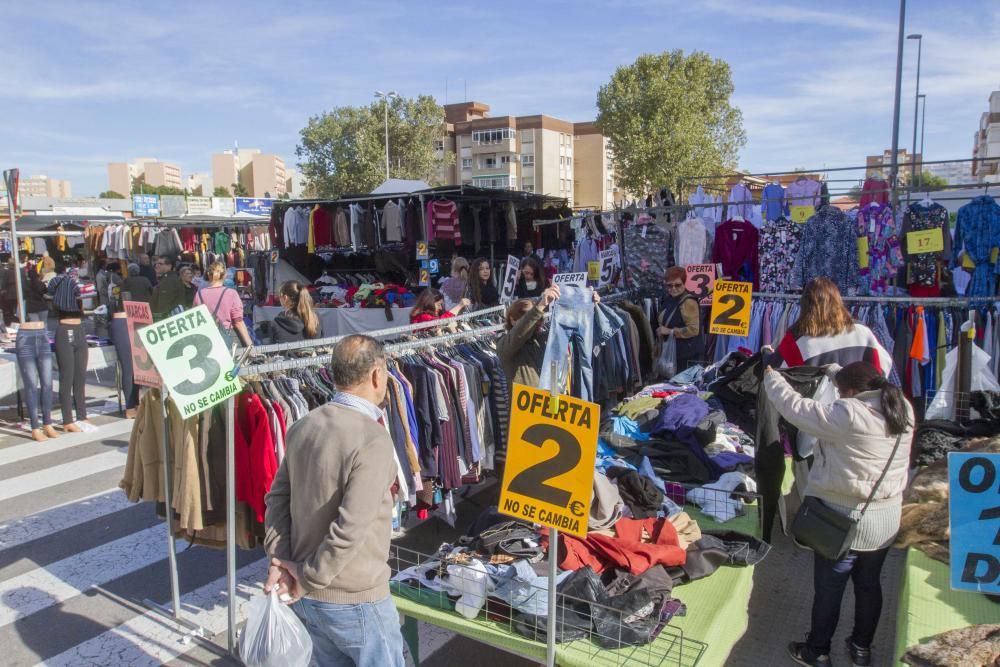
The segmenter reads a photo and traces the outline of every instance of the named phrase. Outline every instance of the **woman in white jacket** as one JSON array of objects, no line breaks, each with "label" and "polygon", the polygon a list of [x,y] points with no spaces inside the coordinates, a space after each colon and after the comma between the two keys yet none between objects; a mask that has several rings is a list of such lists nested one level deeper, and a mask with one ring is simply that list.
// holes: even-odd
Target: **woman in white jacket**
[{"label": "woman in white jacket", "polygon": [[[914,420],[913,411],[899,387],[888,382],[878,368],[867,362],[861,361],[829,369],[842,398],[830,404],[821,404],[798,394],[779,373],[768,367],[763,384],[767,397],[783,418],[802,431],[819,438],[805,494],[817,498],[832,509],[858,520],[861,509],[888,463],[887,472],[859,523],[848,555],[836,562],[815,553],[814,568],[814,596],[810,631],[806,642],[794,642],[787,647],[792,658],[801,665],[830,665],[831,640],[836,629],[842,598],[848,579],[853,581],[856,601],[853,633],[846,642],[853,661],[858,667],[871,665],[871,646],[883,604],[880,575],[884,560],[899,528],[903,492],[905,488]],[[898,438],[900,443],[892,462],[888,462]]]}]

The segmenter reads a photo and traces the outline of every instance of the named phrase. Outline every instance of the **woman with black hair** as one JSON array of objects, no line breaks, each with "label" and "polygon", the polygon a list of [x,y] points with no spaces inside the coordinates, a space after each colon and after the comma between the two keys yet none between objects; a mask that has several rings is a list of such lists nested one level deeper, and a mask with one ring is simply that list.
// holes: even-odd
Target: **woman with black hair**
[{"label": "woman with black hair", "polygon": [[548,283],[542,262],[533,256],[528,256],[521,262],[520,269],[520,276],[515,288],[515,298],[519,299],[523,299],[527,298],[532,299],[540,297],[544,291],[548,288]]},{"label": "woman with black hair", "polygon": [[478,309],[497,306],[499,302],[499,294],[491,278],[491,269],[489,261],[485,258],[481,257],[473,260],[469,276],[469,285],[468,294],[473,308]]},{"label": "woman with black hair", "polygon": [[[855,596],[854,629],[846,643],[853,662],[859,666],[871,665],[871,646],[882,608],[881,569],[899,528],[915,415],[900,388],[890,383],[879,369],[866,361],[857,361],[841,368],[833,365],[827,368],[842,398],[826,405],[799,395],[779,373],[768,367],[762,384],[769,400],[782,417],[802,431],[819,439],[804,495],[818,499],[824,505],[857,521],[857,528],[848,553],[837,561],[814,553],[814,596],[810,631],[805,642],[793,642],[788,648],[791,658],[802,665],[830,665],[831,640],[837,626],[842,598],[848,580],[853,580]],[[872,500],[862,514],[870,494]]]}]

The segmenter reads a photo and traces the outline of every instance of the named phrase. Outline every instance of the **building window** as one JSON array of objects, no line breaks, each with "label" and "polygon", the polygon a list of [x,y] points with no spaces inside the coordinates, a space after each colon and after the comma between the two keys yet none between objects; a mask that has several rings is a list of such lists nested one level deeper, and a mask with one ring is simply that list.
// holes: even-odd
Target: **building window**
[{"label": "building window", "polygon": [[483,168],[488,169],[492,169],[497,168],[498,164],[495,156],[484,158],[481,163]]},{"label": "building window", "polygon": [[488,144],[495,144],[507,140],[515,138],[515,130],[509,128],[503,128],[488,130],[476,130],[472,132],[472,137],[473,143],[481,145]]},{"label": "building window", "polygon": [[521,139],[522,143],[533,143],[534,137],[534,130],[522,130],[521,133]]},{"label": "building window", "polygon": [[521,159],[521,163],[523,167],[534,166],[534,155],[522,155]]},{"label": "building window", "polygon": [[472,165],[473,163],[472,158],[463,158],[461,163],[462,169],[472,169]]},{"label": "building window", "polygon": [[566,165],[568,168],[572,168],[572,164],[573,162],[572,157],[566,157]]},{"label": "building window", "polygon": [[434,144],[434,149],[437,151],[443,151],[444,149],[444,142],[441,140],[436,140]]},{"label": "building window", "polygon": [[527,192],[534,192],[534,185],[523,185],[523,190]]},{"label": "building window", "polygon": [[534,179],[531,177],[524,177],[526,178],[522,178],[522,187],[526,189],[530,186],[533,186]]},{"label": "building window", "polygon": [[514,177],[496,176],[491,176],[489,177],[473,177],[473,184],[477,187],[492,189],[516,189],[516,180]]}]

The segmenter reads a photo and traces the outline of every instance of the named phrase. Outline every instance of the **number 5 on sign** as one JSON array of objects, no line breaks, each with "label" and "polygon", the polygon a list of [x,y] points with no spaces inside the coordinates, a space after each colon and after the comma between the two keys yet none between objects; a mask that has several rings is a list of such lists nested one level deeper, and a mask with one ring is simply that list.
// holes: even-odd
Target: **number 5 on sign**
[{"label": "number 5 on sign", "polygon": [[239,392],[239,383],[232,375],[234,361],[207,306],[203,304],[195,308],[140,329],[141,340],[185,419],[209,409]]},{"label": "number 5 on sign", "polygon": [[719,280],[715,282],[710,320],[709,333],[744,337],[749,335],[749,331],[752,297],[752,283]]},{"label": "number 5 on sign", "polygon": [[560,396],[556,402],[551,393],[514,383],[507,458],[500,496],[500,512],[519,519],[553,528],[586,538],[593,485],[600,410],[598,405],[568,396]]}]

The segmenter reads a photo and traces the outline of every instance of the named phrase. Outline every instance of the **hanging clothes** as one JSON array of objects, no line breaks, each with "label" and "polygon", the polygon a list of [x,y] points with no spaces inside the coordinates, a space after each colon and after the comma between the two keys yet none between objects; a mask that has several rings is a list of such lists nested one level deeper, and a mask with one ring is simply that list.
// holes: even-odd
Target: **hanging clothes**
[{"label": "hanging clothes", "polygon": [[[907,272],[906,281],[910,294],[919,297],[940,297],[940,279],[939,262],[952,260],[952,240],[947,209],[938,203],[927,204],[915,203],[907,207],[903,217],[903,223],[900,236],[903,237]],[[910,232],[940,230],[943,250],[932,252],[919,252],[919,248],[910,243]],[[988,283],[988,264],[980,273],[980,288]],[[977,244],[976,257],[982,257],[983,244]],[[990,243],[988,232],[981,238],[983,243]],[[988,262],[990,249],[986,246],[984,261]],[[972,231],[971,225],[966,231]]]},{"label": "hanging clothes", "polygon": [[740,217],[747,221],[752,221],[753,196],[748,186],[738,182],[731,190],[729,194],[727,210],[727,214],[730,219]]},{"label": "hanging clothes", "polygon": [[693,264],[703,264],[710,256],[710,235],[704,222],[700,217],[686,219],[678,224],[675,234],[675,259],[676,265],[684,267]]},{"label": "hanging clothes", "polygon": [[804,226],[782,216],[764,225],[760,232],[758,244],[758,253],[760,269],[759,287],[761,291],[769,293],[784,293],[793,289],[791,267],[793,266],[798,255]]},{"label": "hanging clothes", "polygon": [[815,277],[826,277],[832,280],[844,294],[854,293],[858,286],[859,267],[856,236],[853,222],[846,213],[833,206],[825,206],[806,222],[801,241],[799,252],[793,267],[792,285],[800,289]]},{"label": "hanging clothes", "polygon": [[713,262],[722,264],[722,275],[730,279],[754,283],[754,289],[758,289],[758,250],[759,232],[749,221],[728,220],[717,228],[713,247],[712,258]]},{"label": "hanging clothes", "polygon": [[[996,264],[993,254],[995,248],[1000,247],[1000,207],[992,197],[984,195],[974,199],[960,208],[957,217],[954,244],[958,251],[953,255],[958,258],[964,252],[975,265],[972,276],[972,282],[966,293],[970,296],[990,296],[996,292],[995,283]],[[943,230],[947,231],[947,221]],[[957,259],[952,262],[957,266]],[[943,256],[942,259],[951,259]]]},{"label": "hanging clothes", "polygon": [[765,221],[774,221],[789,215],[789,211],[787,202],[785,198],[785,190],[779,183],[770,183],[764,187],[761,198],[761,211]]},{"label": "hanging clothes", "polygon": [[891,206],[874,203],[860,208],[857,217],[857,231],[859,247],[859,258],[862,293],[878,295],[885,294],[888,290],[890,281],[895,278],[904,261],[895,218]]}]

